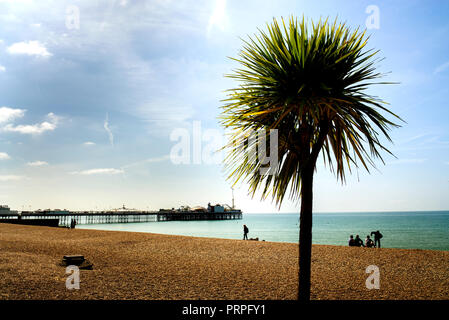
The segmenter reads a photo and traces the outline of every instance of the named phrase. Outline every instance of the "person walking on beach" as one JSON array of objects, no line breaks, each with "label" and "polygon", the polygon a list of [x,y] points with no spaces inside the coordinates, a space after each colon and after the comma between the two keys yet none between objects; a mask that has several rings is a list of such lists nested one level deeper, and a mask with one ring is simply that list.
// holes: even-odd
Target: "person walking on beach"
[{"label": "person walking on beach", "polygon": [[243,225],[244,236],[243,239],[244,241],[245,239],[248,240],[248,236],[247,235],[249,231],[248,227],[245,225]]},{"label": "person walking on beach", "polygon": [[359,247],[363,246],[362,247],[364,246],[363,242],[360,238],[359,235],[356,235],[356,237],[354,241],[355,241],[355,246]]},{"label": "person walking on beach", "polygon": [[380,248],[381,247],[380,240],[383,236],[378,229],[377,231],[375,231],[371,232],[371,236],[375,235],[374,236],[374,246],[378,248]]}]

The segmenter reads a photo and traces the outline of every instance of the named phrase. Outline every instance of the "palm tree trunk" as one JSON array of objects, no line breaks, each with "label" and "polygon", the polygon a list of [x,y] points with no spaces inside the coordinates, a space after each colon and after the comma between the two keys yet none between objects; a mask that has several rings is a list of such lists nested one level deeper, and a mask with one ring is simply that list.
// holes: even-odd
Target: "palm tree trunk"
[{"label": "palm tree trunk", "polygon": [[298,299],[301,301],[310,301],[310,290],[311,284],[310,280],[311,274],[311,261],[312,239],[312,216],[313,194],[313,176],[314,170],[312,166],[312,169],[308,168],[304,169],[301,174],[301,201],[300,224],[299,247],[299,286]]}]

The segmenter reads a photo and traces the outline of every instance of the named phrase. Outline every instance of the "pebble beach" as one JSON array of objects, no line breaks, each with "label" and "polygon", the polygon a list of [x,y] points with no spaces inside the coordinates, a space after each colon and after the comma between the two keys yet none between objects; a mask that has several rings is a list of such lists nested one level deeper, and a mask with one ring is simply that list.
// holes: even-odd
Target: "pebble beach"
[{"label": "pebble beach", "polygon": [[[6,224],[2,223],[0,227],[0,299],[35,300],[84,300],[88,299],[125,300],[291,300],[297,299],[298,269],[298,245],[293,243],[264,242],[166,235],[146,233],[55,228]],[[445,300],[449,299],[449,251],[384,248],[380,249],[321,245],[313,245],[312,256],[312,280],[311,298],[315,300]],[[93,265],[93,270],[80,270],[80,289],[67,290],[66,285],[66,270],[60,263],[64,255],[78,255],[84,255]],[[371,265],[378,266],[380,275],[380,288],[371,290],[366,287],[366,280],[369,276],[365,269]]]}]

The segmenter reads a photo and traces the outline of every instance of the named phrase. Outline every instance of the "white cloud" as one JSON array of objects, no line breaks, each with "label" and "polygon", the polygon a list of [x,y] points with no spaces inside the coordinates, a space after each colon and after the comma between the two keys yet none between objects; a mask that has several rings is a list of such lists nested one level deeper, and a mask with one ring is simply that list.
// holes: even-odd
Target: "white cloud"
[{"label": "white cloud", "polygon": [[0,72],[2,72],[6,71],[6,68],[4,66],[0,65]]},{"label": "white cloud", "polygon": [[448,68],[449,68],[449,61],[446,62],[440,65],[436,68],[435,69],[433,73],[436,74],[442,72]]},{"label": "white cloud", "polygon": [[36,167],[37,166],[43,166],[48,165],[48,163],[44,161],[36,161],[32,162],[28,162],[27,165],[30,166]]},{"label": "white cloud", "polygon": [[84,142],[83,145],[88,146],[92,146],[97,145],[93,142],[87,141],[89,142]]},{"label": "white cloud", "polygon": [[32,27],[38,28],[41,27],[41,24],[39,23],[33,23],[29,25]]},{"label": "white cloud", "polygon": [[7,124],[3,129],[4,131],[9,132],[17,132],[23,134],[30,134],[34,135],[37,134],[41,134],[46,131],[52,131],[56,129],[60,118],[52,113],[48,113],[47,116],[48,121],[44,121],[44,122],[32,125],[20,125],[14,126],[11,124]]},{"label": "white cloud", "polygon": [[26,110],[19,109],[15,109],[3,106],[4,107],[0,107],[0,124],[3,123],[7,123],[12,121],[17,118],[23,117],[24,114]]},{"label": "white cloud", "polygon": [[109,123],[108,114],[106,114],[106,118],[104,123],[104,127],[108,134],[109,138],[109,139],[111,146],[114,146],[114,137],[112,132],[109,127]]},{"label": "white cloud", "polygon": [[0,181],[4,182],[7,181],[15,181],[20,180],[24,178],[23,176],[13,175],[0,175]]},{"label": "white cloud", "polygon": [[29,41],[27,42],[18,42],[13,44],[7,48],[8,53],[13,54],[24,54],[28,55],[37,56],[48,57],[53,55],[48,51],[46,47],[42,45],[39,41]]},{"label": "white cloud", "polygon": [[10,124],[9,124],[4,127],[4,131],[11,132],[17,132],[23,134],[40,134],[46,131],[51,131],[55,129],[57,125],[47,122],[43,122],[39,124],[29,125],[22,125],[14,126]]},{"label": "white cloud", "polygon": [[70,174],[87,175],[92,175],[101,174],[112,175],[117,174],[124,173],[124,170],[120,169],[110,168],[99,168],[97,169],[91,169],[82,171],[78,171],[70,172]]},{"label": "white cloud", "polygon": [[0,160],[6,160],[10,159],[10,157],[7,153],[1,152],[0,153]]},{"label": "white cloud", "polygon": [[61,117],[55,115],[55,114],[51,112],[47,114],[47,117],[50,121],[51,122],[55,124],[58,124],[61,119]]},{"label": "white cloud", "polygon": [[228,21],[226,13],[226,0],[216,0],[215,2],[215,6],[212,15],[210,16],[209,23],[207,29],[207,33],[209,36],[211,31],[214,26],[218,27],[221,31],[224,31],[227,26]]},{"label": "white cloud", "polygon": [[170,159],[170,155],[165,155],[165,156],[150,158],[146,159],[133,163],[124,166],[121,168],[127,168],[145,164],[148,163],[153,163],[166,161]]}]

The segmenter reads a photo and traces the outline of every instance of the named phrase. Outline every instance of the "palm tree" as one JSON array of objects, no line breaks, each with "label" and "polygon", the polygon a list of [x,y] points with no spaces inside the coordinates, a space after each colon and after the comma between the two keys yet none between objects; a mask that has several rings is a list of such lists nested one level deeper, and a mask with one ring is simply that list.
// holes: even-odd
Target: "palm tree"
[{"label": "palm tree", "polygon": [[[274,19],[272,24],[267,24],[268,32],[263,31],[246,41],[237,59],[232,58],[242,66],[226,76],[238,80],[240,87],[228,90],[228,98],[224,100],[221,124],[232,132],[228,144],[223,148],[229,152],[225,159],[225,167],[234,185],[241,180],[248,182],[251,196],[261,187],[263,200],[270,195],[279,207],[289,189],[290,198],[300,203],[299,270],[299,300],[306,301],[310,300],[310,274],[311,270],[313,178],[320,153],[325,163],[343,184],[346,172],[351,172],[351,166],[357,168],[360,162],[369,173],[369,166],[374,166],[374,158],[383,161],[380,150],[392,154],[381,143],[379,136],[384,137],[391,142],[388,132],[391,128],[399,126],[383,116],[380,112],[384,112],[400,120],[400,118],[386,108],[384,102],[366,92],[373,84],[387,83],[372,81],[384,75],[375,71],[374,64],[379,61],[375,56],[379,51],[364,50],[368,39],[365,35],[366,31],[351,30],[343,23],[320,21],[316,24],[291,17],[286,25],[283,19],[281,25]],[[277,149],[279,162],[277,166],[271,166],[268,174],[262,174],[260,170],[266,165],[267,156],[255,157],[262,138],[270,144],[268,134],[271,129],[277,130]],[[248,138],[253,132],[265,132],[258,135]]]}]

